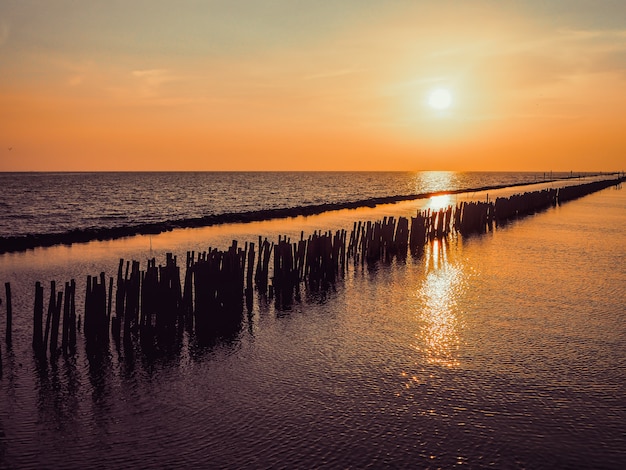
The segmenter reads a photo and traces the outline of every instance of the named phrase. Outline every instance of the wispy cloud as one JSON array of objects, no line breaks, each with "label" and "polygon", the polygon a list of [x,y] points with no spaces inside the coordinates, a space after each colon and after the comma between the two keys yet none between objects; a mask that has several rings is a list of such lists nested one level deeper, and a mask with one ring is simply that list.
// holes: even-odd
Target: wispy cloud
[{"label": "wispy cloud", "polygon": [[136,78],[143,80],[147,84],[151,86],[158,86],[164,83],[169,82],[176,79],[175,78],[168,69],[147,69],[143,70],[133,70],[132,73],[133,77],[138,77]]},{"label": "wispy cloud", "polygon": [[0,47],[1,47],[5,44],[8,39],[10,30],[8,23],[5,21],[0,20]]},{"label": "wispy cloud", "polygon": [[309,75],[304,77],[305,80],[314,80],[339,77],[353,74],[361,71],[362,70],[350,69],[340,69],[338,70],[330,70]]},{"label": "wispy cloud", "polygon": [[137,79],[140,83],[138,88],[143,97],[153,97],[157,96],[161,86],[167,83],[179,80],[180,78],[171,73],[168,69],[143,69],[131,71],[131,75]]},{"label": "wispy cloud", "polygon": [[69,76],[68,83],[71,87],[77,86],[83,83],[85,77],[82,75],[74,75],[70,77]]},{"label": "wispy cloud", "polygon": [[617,73],[621,75],[626,74],[626,29],[619,30],[566,30],[560,31],[561,35],[573,46],[579,51],[578,55],[585,72],[592,73]]},{"label": "wispy cloud", "polygon": [[132,71],[132,75],[136,77],[141,78],[156,84],[160,83],[168,79],[169,73],[168,69],[145,69],[143,70],[136,70]]}]

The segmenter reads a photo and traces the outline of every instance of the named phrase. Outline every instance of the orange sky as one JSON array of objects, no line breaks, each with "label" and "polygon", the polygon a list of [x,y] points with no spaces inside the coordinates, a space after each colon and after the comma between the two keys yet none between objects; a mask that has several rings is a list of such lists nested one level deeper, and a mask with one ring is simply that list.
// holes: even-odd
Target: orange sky
[{"label": "orange sky", "polygon": [[[458,170],[605,171],[626,169],[626,3],[622,1],[579,2],[499,1],[464,2],[372,1],[313,2],[232,0],[220,2],[137,0],[130,2],[8,1],[0,3],[0,171],[131,170]],[[441,112],[427,105],[430,91],[443,87],[452,93],[452,107]]]}]

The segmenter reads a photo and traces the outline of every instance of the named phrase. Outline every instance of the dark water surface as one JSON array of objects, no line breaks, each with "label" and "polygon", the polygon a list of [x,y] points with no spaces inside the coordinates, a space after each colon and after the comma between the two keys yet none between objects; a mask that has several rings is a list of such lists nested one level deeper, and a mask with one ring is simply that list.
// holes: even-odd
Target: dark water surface
[{"label": "dark water surface", "polygon": [[[107,172],[101,173],[0,173],[0,237],[62,233],[77,229],[102,229],[159,223],[215,215],[348,202],[372,198],[501,185],[509,185],[540,181],[549,176],[544,173],[516,172],[244,172]],[[569,173],[554,173],[553,177],[567,177]]]},{"label": "dark water surface", "polygon": [[[2,377],[0,381],[0,468],[162,468],[167,467],[240,468],[454,468],[622,468],[626,458],[626,266],[626,191],[609,189],[501,227],[485,235],[431,242],[420,256],[352,269],[328,291],[310,292],[302,288],[302,300],[285,310],[255,297],[254,307],[235,336],[202,347],[190,336],[175,350],[148,350],[135,343],[88,357],[81,342],[76,357],[40,364],[30,350],[33,281],[97,273],[108,253],[112,275],[120,245],[139,251],[133,240],[34,250],[25,254],[0,256],[0,280],[15,283],[13,349],[2,343]],[[276,231],[300,230],[300,219],[275,227]],[[249,228],[271,230],[269,224]],[[228,238],[226,229],[214,236]],[[79,294],[85,282],[78,276]]]}]

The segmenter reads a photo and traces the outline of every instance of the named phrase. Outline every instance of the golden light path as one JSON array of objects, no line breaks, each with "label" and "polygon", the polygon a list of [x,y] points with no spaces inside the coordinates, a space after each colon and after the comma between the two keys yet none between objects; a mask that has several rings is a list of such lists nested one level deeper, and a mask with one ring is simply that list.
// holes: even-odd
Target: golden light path
[{"label": "golden light path", "polygon": [[441,365],[447,367],[456,367],[460,365],[458,357],[460,345],[459,331],[462,327],[456,308],[458,299],[464,289],[463,274],[460,267],[448,261],[448,250],[447,243],[435,239],[427,248],[429,252],[425,254],[425,264],[426,276],[416,292],[417,302],[417,317],[421,327],[416,334],[416,347],[425,354],[428,363]]},{"label": "golden light path", "polygon": [[431,197],[426,208],[432,211],[437,211],[441,209],[447,208],[449,206],[456,206],[456,198],[452,195],[440,195]]},{"label": "golden light path", "polygon": [[[449,259],[448,240],[435,240],[425,246],[422,263],[424,271],[422,279],[415,292],[416,302],[416,319],[419,326],[415,338],[414,348],[425,354],[428,363],[449,367],[458,367],[460,363],[458,357],[460,342],[459,330],[463,327],[457,313],[457,301],[465,287],[462,265],[456,263]],[[426,208],[435,211],[457,203],[454,195],[431,196]],[[449,186],[454,175],[452,172],[435,172],[421,176],[430,179],[443,187]]]}]

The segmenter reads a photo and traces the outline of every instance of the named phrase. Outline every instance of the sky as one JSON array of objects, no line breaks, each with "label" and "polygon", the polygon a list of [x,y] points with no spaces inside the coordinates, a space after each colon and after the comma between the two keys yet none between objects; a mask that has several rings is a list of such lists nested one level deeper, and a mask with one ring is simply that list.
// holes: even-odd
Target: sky
[{"label": "sky", "polygon": [[[0,5],[0,171],[95,171],[174,170],[223,171],[289,170],[626,171],[626,3],[622,0],[434,1],[404,0],[202,0],[1,0]],[[443,110],[432,106],[433,91],[444,90],[451,102]]]}]

